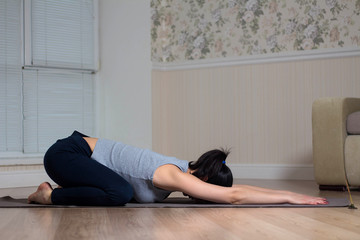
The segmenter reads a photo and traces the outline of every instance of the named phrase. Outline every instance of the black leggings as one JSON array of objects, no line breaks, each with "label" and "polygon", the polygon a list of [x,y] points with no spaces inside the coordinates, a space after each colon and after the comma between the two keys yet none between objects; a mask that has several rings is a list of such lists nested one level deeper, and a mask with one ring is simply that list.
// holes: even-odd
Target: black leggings
[{"label": "black leggings", "polygon": [[130,184],[124,179],[112,170],[92,159],[91,158],[92,151],[87,143],[83,138],[85,135],[75,131],[70,137],[59,140],[49,148],[44,157],[44,163],[45,169],[50,178],[63,188],[55,188],[52,193],[51,198],[53,204],[68,205],[112,206],[123,205],[130,201],[133,195],[133,190]]}]

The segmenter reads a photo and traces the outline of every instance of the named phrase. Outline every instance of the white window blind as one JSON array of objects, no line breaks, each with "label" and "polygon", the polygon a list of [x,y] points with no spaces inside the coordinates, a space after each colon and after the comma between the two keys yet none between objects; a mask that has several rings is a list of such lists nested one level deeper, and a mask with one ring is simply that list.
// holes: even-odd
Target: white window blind
[{"label": "white window blind", "polygon": [[93,0],[31,0],[31,39],[31,55],[30,65],[44,67],[87,69],[92,70],[95,68],[94,59],[94,8]]},{"label": "white window blind", "polygon": [[33,153],[44,152],[58,139],[64,137],[72,133],[75,129],[83,132],[87,134],[93,134],[94,123],[93,118],[94,113],[93,108],[94,104],[93,99],[93,75],[88,73],[74,73],[50,72],[43,70],[24,70],[24,80],[24,153]]},{"label": "white window blind", "polygon": [[21,86],[22,82],[21,73],[21,16],[21,0],[0,0],[0,152],[17,152],[22,150],[22,130],[21,126],[22,120],[22,111]]}]

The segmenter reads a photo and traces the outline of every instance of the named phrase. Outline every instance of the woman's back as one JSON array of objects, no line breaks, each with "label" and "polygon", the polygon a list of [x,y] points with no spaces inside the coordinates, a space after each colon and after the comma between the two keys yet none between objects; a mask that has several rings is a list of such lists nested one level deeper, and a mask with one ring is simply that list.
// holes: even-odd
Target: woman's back
[{"label": "woman's back", "polygon": [[161,189],[155,187],[153,183],[153,178],[155,170],[161,166],[168,164],[175,165],[183,172],[187,172],[188,168],[188,161],[180,160],[174,157],[165,156],[146,149],[137,148],[123,143],[105,139],[98,139],[94,148],[91,158],[114,171],[130,183],[134,190],[134,199],[139,202],[154,202],[161,201],[167,197],[172,192]]}]

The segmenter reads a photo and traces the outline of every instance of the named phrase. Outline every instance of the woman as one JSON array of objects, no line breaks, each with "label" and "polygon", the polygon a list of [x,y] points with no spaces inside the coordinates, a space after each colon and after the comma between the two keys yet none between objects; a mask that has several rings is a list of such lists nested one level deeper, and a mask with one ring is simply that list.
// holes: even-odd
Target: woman
[{"label": "woman", "polygon": [[67,138],[59,140],[49,148],[44,157],[44,166],[51,179],[62,187],[53,189],[47,182],[41,183],[36,192],[28,196],[28,201],[44,204],[73,205],[110,206],[123,205],[133,199],[141,203],[148,202],[158,202],[168,197],[171,192],[178,191],[197,199],[219,203],[241,204],[254,203],[327,204],[327,199],[288,192],[243,185],[232,186],[232,174],[225,161],[228,153],[222,150],[213,150],[204,154],[195,162],[189,162],[170,157],[164,156],[151,151],[137,148],[117,142],[104,139],[91,138],[76,131]]}]

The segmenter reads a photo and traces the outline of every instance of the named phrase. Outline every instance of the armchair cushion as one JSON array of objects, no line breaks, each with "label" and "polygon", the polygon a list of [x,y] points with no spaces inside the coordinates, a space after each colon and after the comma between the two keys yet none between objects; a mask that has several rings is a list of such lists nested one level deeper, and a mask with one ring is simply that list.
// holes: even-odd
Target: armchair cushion
[{"label": "armchair cushion", "polygon": [[360,158],[359,160],[360,154],[360,135],[351,135],[346,138],[345,143],[345,165],[347,178],[349,182],[352,186],[360,186]]},{"label": "armchair cushion", "polygon": [[358,112],[351,113],[347,118],[347,130],[348,134],[359,135],[360,135],[360,111],[356,111]]}]

